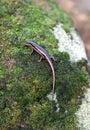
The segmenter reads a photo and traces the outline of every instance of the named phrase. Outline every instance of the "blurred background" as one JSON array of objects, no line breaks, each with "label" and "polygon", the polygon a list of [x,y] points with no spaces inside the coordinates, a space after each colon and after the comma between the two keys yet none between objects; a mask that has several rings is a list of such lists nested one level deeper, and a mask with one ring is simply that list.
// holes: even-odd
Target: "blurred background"
[{"label": "blurred background", "polygon": [[90,0],[57,0],[57,1],[60,5],[69,15],[73,21],[74,23],[75,28],[77,29],[81,37],[84,42],[85,47],[88,59],[89,59],[89,63],[90,61]]}]

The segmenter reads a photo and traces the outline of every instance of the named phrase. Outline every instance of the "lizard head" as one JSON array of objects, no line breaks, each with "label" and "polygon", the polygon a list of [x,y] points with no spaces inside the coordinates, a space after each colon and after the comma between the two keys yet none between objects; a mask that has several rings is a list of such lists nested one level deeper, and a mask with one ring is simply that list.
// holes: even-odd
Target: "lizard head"
[{"label": "lizard head", "polygon": [[33,43],[28,41],[27,42],[23,42],[23,45],[32,46]]}]

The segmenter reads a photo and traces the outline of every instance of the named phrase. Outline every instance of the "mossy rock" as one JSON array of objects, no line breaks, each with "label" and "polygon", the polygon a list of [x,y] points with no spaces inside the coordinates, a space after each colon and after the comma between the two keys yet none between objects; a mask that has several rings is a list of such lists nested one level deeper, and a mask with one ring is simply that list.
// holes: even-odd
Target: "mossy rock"
[{"label": "mossy rock", "polygon": [[[53,35],[51,31],[52,27],[56,25],[59,21],[60,22],[64,23],[64,27],[66,27],[66,31],[69,32],[69,28],[73,25],[69,18],[63,10],[59,8],[57,4],[53,1],[49,1],[48,3],[52,9],[43,9],[42,7],[38,7],[34,4],[32,0],[1,0],[0,5],[0,22],[1,20],[0,27],[1,34],[0,45],[0,61],[1,59],[0,66],[0,129],[3,130],[50,130],[54,129],[55,130],[70,130],[75,129],[76,122],[77,122],[76,118],[74,114],[78,107],[78,96],[83,96],[84,88],[87,87],[87,78],[85,72],[83,72],[77,63],[71,63],[69,57],[68,53],[62,53],[58,52],[58,48],[57,41]],[[60,109],[59,112],[56,112],[57,108],[56,107],[56,103],[53,101],[52,103],[46,96],[51,92],[52,88],[52,75],[50,67],[45,59],[39,63],[36,61],[39,59],[40,55],[35,52],[30,57],[31,48],[22,45],[23,42],[29,40],[34,41],[45,47],[50,55],[54,55],[56,60],[52,62],[55,68],[56,80],[55,89]]]}]

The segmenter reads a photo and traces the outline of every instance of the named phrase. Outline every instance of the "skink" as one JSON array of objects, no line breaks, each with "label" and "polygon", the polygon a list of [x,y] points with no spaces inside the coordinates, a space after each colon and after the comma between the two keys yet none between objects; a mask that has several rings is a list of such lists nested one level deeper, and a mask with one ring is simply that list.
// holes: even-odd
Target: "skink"
[{"label": "skink", "polygon": [[54,68],[52,63],[51,58],[46,50],[42,47],[36,43],[31,41],[27,42],[24,42],[23,44],[31,47],[32,49],[32,53],[33,51],[34,50],[41,55],[41,57],[39,61],[41,61],[42,58],[45,58],[49,64],[52,71],[52,78],[53,82],[52,95],[52,99],[53,101],[54,94],[55,80],[55,73]]}]

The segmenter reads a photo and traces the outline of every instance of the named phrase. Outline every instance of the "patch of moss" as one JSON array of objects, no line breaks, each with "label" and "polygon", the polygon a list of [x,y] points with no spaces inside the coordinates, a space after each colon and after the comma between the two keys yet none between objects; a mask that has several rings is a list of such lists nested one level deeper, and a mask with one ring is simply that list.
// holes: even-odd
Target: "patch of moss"
[{"label": "patch of moss", "polygon": [[[67,16],[62,12],[64,11],[59,11],[59,6],[57,9],[57,5],[51,1],[49,3],[53,9],[49,10],[46,10],[40,7],[36,7],[31,0],[1,0],[0,5],[0,29],[1,33],[0,38],[0,61],[1,59],[0,66],[0,130],[20,130],[18,129],[26,130],[52,130],[50,129],[59,130],[71,130],[75,128],[76,119],[74,114],[77,108],[78,100],[78,96],[81,97],[84,89],[87,85],[87,79],[85,74],[77,64],[72,64],[69,59],[69,55],[66,53],[58,53],[57,48],[57,42],[52,33],[50,29],[58,22],[62,20],[65,26],[71,27],[67,25]],[[40,57],[40,55],[34,52],[30,57],[31,48],[22,46],[22,42],[29,40],[37,42],[44,46],[51,55],[54,54],[56,59],[53,63],[55,68],[56,78],[56,83],[55,87],[60,110],[57,114],[56,110],[56,106],[55,102],[48,101],[47,94],[51,93],[52,87],[52,77],[51,70],[46,60],[39,63],[37,61]]]},{"label": "patch of moss", "polygon": [[56,4],[56,2],[52,0],[49,0],[48,3],[50,4],[52,8],[52,12],[49,13],[49,15],[52,15],[53,19],[54,22],[56,20],[58,24],[59,22],[63,24],[63,28],[68,34],[70,31],[70,29],[73,25],[73,23],[70,18],[66,13],[60,6],[61,5]]}]

